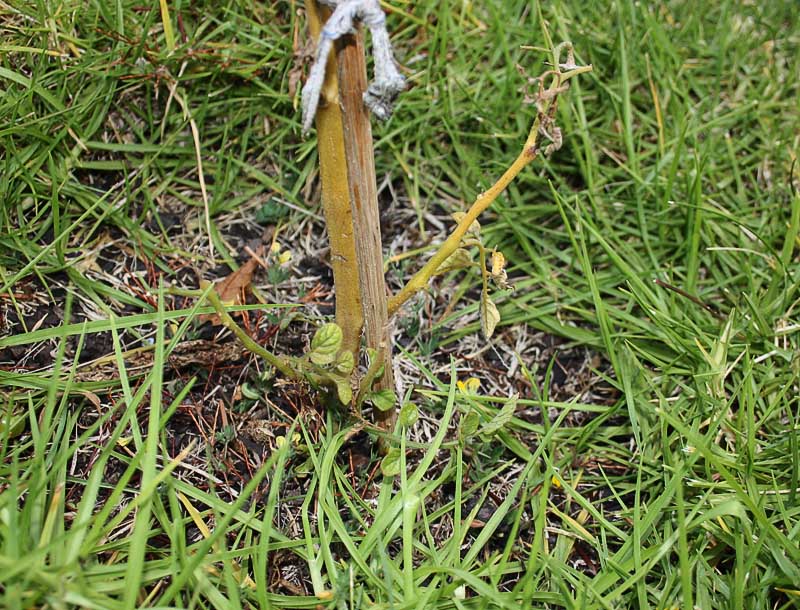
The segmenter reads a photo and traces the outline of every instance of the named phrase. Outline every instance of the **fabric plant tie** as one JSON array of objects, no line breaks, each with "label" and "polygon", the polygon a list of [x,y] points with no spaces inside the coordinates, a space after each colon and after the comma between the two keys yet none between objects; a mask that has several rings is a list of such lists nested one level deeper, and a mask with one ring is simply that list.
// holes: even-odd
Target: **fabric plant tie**
[{"label": "fabric plant tie", "polygon": [[320,0],[321,4],[331,7],[333,12],[323,27],[318,42],[314,62],[302,91],[302,127],[304,135],[309,132],[315,117],[325,76],[326,63],[334,42],[343,36],[355,33],[355,22],[360,21],[369,29],[372,41],[372,51],[374,62],[374,77],[363,97],[365,105],[379,120],[387,120],[391,115],[395,100],[406,84],[405,78],[400,74],[395,61],[386,25],[386,19],[378,0]]}]

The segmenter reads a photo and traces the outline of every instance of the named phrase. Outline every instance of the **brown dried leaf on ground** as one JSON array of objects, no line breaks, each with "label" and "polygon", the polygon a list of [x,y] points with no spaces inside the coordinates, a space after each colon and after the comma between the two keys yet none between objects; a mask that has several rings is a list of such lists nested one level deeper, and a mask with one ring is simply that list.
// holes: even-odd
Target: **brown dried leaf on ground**
[{"label": "brown dried leaf on ground", "polygon": [[[216,283],[215,288],[223,304],[227,306],[244,304],[246,300],[246,294],[250,287],[256,269],[262,260],[262,256],[264,252],[264,247],[260,247],[247,262],[227,276]],[[220,325],[222,322],[218,314],[208,314],[199,317],[204,321],[209,321],[214,325]]]}]

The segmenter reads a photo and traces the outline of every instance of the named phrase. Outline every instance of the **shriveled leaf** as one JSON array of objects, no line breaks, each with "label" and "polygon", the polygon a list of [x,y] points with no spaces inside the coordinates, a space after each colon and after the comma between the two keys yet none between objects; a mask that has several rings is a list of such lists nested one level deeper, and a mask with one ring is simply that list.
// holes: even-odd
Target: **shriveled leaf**
[{"label": "shriveled leaf", "polygon": [[[468,231],[467,229],[467,234],[471,234],[476,237],[479,237],[481,228],[480,224],[477,220],[473,220],[470,225]],[[452,218],[459,224],[465,219],[466,213],[462,212],[456,212],[452,214]]]},{"label": "shriveled leaf", "polygon": [[463,441],[475,435],[478,429],[480,422],[480,415],[475,411],[471,411],[462,417],[459,426],[459,436]]},{"label": "shriveled leaf", "polygon": [[311,350],[309,354],[311,361],[318,365],[326,365],[335,362],[343,340],[343,333],[341,328],[335,323],[327,323],[318,329],[313,338],[311,344]]},{"label": "shriveled leaf", "polygon": [[458,248],[439,266],[434,275],[441,275],[450,271],[471,266],[473,262],[470,252],[464,248]]},{"label": "shriveled leaf", "polygon": [[400,409],[398,419],[402,428],[409,428],[418,420],[418,410],[416,404],[407,401]]},{"label": "shriveled leaf", "polygon": [[491,436],[506,427],[512,419],[516,410],[519,395],[515,394],[508,399],[502,409],[486,424],[480,430],[481,436]]},{"label": "shriveled leaf", "polygon": [[[258,266],[260,258],[264,251],[262,246],[250,260],[221,280],[216,283],[214,288],[223,304],[227,306],[238,305],[244,304],[247,291],[252,283],[253,276]],[[209,321],[214,325],[220,325],[222,322],[218,314],[205,314],[198,317],[202,321]]]},{"label": "shriveled leaf", "polygon": [[493,277],[503,271],[506,265],[506,259],[502,252],[496,250],[492,252],[491,258],[492,272]]},{"label": "shriveled leaf", "polygon": [[348,405],[352,402],[353,392],[349,378],[344,377],[340,378],[337,377],[335,380],[337,395],[342,404]]},{"label": "shriveled leaf", "polygon": [[400,450],[397,448],[391,448],[383,458],[380,466],[382,474],[387,477],[393,477],[399,474],[401,466],[400,455]]},{"label": "shriveled leaf", "polygon": [[396,396],[393,390],[389,389],[383,389],[375,392],[371,392],[368,396],[368,399],[373,403],[375,407],[381,411],[387,411],[393,408],[397,400]]},{"label": "shriveled leaf", "polygon": [[491,270],[490,274],[493,281],[500,289],[504,289],[509,288],[507,273],[505,269],[506,263],[506,259],[502,252],[496,250],[492,252],[491,259]]},{"label": "shriveled leaf", "polygon": [[495,329],[501,318],[498,310],[487,291],[483,291],[481,298],[480,313],[482,330],[486,339],[490,339],[494,333]]}]

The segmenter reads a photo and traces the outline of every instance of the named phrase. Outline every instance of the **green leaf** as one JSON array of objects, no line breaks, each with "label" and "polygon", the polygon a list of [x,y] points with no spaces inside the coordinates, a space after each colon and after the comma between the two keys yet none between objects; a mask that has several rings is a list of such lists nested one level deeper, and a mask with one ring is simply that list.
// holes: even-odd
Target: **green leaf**
[{"label": "green leaf", "polygon": [[415,404],[407,401],[400,409],[398,419],[402,428],[409,428],[418,420],[418,410]]},{"label": "green leaf", "polygon": [[352,352],[344,350],[340,353],[336,365],[336,371],[345,375],[349,375],[353,371],[354,367],[354,357]]},{"label": "green leaf", "polygon": [[343,336],[342,330],[336,323],[327,323],[318,329],[313,338],[311,344],[311,350],[309,355],[312,362],[318,365],[326,365],[334,362],[342,344]]},{"label": "green leaf", "polygon": [[368,396],[368,398],[375,406],[375,407],[381,411],[387,411],[393,408],[397,400],[396,396],[393,390],[389,389],[383,389],[375,392],[371,392]]},{"label": "green leaf", "polygon": [[462,417],[459,426],[459,435],[461,440],[465,440],[475,435],[478,429],[480,422],[480,415],[475,411],[471,411]]},{"label": "green leaf", "polygon": [[481,325],[484,335],[487,340],[491,338],[501,318],[498,310],[487,291],[483,291],[481,298],[480,311]]},{"label": "green leaf", "polygon": [[349,405],[351,403],[353,396],[353,391],[350,382],[349,377],[338,377],[337,375],[334,379],[339,400],[345,405]]},{"label": "green leaf", "polygon": [[383,475],[387,477],[393,477],[399,474],[401,465],[400,456],[400,450],[397,448],[391,448],[381,461],[380,468]]},{"label": "green leaf", "polygon": [[303,462],[297,466],[293,469],[295,474],[300,477],[304,477],[314,472],[314,464],[313,459],[310,457]]},{"label": "green leaf", "polygon": [[510,422],[513,417],[516,410],[519,395],[515,394],[507,400],[503,407],[491,420],[480,429],[480,436],[491,436],[506,427]]},{"label": "green leaf", "polygon": [[263,397],[263,393],[256,388],[245,382],[241,387],[242,395],[246,398],[252,400],[258,400]]},{"label": "green leaf", "polygon": [[277,199],[271,199],[255,212],[254,217],[255,222],[261,225],[275,224],[287,216],[290,210]]}]

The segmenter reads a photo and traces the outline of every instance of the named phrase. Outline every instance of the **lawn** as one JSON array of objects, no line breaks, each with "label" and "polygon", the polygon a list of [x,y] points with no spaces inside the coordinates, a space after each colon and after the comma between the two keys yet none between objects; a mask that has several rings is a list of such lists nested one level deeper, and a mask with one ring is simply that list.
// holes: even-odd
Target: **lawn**
[{"label": "lawn", "polygon": [[229,280],[249,292],[230,312],[256,344],[299,357],[334,310],[331,264],[322,214],[315,132],[301,135],[300,90],[311,59],[302,1],[0,0],[0,608],[23,608],[530,608],[771,609],[800,607],[800,172],[800,29],[795,1],[562,2],[393,0],[383,3],[398,60],[409,85],[388,122],[373,125],[387,284],[395,293],[452,230],[453,218],[502,175],[524,143],[536,109],[524,102],[530,79],[547,70],[547,39],[573,42],[578,63],[593,65],[559,99],[563,148],[533,162],[480,219],[482,242],[505,253],[510,286],[493,291],[501,319],[490,341],[480,331],[481,274],[448,272],[407,304],[393,321],[394,375],[403,409],[398,427],[387,434],[307,383],[288,380],[234,336],[203,297],[202,281]]}]

